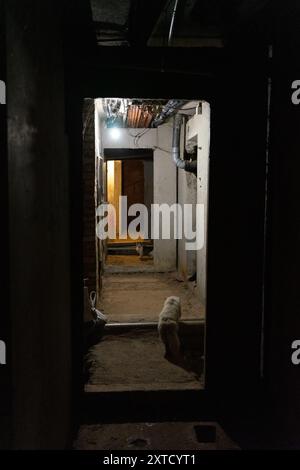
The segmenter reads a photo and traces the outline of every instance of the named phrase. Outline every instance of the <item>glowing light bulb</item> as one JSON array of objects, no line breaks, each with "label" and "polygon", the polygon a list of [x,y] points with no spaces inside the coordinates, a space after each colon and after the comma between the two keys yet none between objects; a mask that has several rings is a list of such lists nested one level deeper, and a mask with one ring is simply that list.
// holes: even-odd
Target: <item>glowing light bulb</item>
[{"label": "glowing light bulb", "polygon": [[121,132],[120,134],[120,129],[115,127],[111,127],[113,128],[110,128],[110,135],[113,140],[118,140],[120,138]]}]

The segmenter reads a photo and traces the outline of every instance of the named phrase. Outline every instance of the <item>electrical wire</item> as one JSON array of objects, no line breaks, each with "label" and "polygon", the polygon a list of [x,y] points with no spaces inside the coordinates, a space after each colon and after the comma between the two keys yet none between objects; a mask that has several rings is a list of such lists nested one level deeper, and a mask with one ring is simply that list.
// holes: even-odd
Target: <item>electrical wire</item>
[{"label": "electrical wire", "polygon": [[152,148],[156,150],[157,149],[167,153],[169,154],[173,153],[171,151],[164,149],[158,146],[155,146]]},{"label": "electrical wire", "polygon": [[139,141],[143,135],[150,131],[152,129],[148,128],[147,129],[143,129],[143,131],[142,131],[135,135],[136,134],[129,133],[131,132],[127,129],[128,134],[134,139],[134,146],[139,147]]}]

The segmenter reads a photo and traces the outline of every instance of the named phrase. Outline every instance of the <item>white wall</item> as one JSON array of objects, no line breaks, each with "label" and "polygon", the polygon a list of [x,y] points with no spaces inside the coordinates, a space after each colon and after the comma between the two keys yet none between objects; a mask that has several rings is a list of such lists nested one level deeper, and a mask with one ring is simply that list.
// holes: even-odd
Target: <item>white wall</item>
[{"label": "white wall", "polygon": [[[196,176],[183,170],[178,170],[178,202],[182,207],[182,212],[184,208],[184,204],[192,204],[194,209],[197,201],[197,180]],[[187,251],[185,248],[186,240],[184,237],[180,240],[178,240],[178,272],[181,278],[185,281],[196,272],[196,252],[191,250]],[[196,228],[195,210],[193,212],[193,232]]]},{"label": "white wall", "polygon": [[[197,177],[193,174],[182,170],[178,170],[178,202],[181,206],[184,212],[184,204],[192,204],[194,210],[197,200]],[[196,272],[196,252],[191,250],[186,250],[186,240],[183,232],[183,238],[178,241],[178,272],[181,278],[185,281]],[[185,142],[185,134],[184,129],[185,123],[182,123],[181,133],[180,154],[182,159],[184,158]],[[193,212],[193,232],[196,228],[196,224],[195,209]]]},{"label": "white wall", "polygon": [[[153,148],[157,145],[158,131],[157,129],[135,129],[125,128],[119,129],[119,139],[114,139],[111,134],[110,129],[104,128],[102,130],[102,148]],[[144,134],[139,138],[136,137],[141,134]]]},{"label": "white wall", "polygon": [[210,105],[206,102],[202,102],[202,109],[201,114],[196,114],[188,121],[187,128],[187,139],[195,139],[197,143],[197,203],[204,205],[205,228],[204,233],[205,238],[203,248],[197,252],[197,292],[202,303],[205,304],[206,300],[206,275],[207,253],[207,225],[208,203],[209,164],[210,132]]},{"label": "white wall", "polygon": [[[157,128],[157,149],[154,150],[154,203],[159,204],[166,203],[170,205],[176,203],[177,189],[176,167],[173,162],[170,151],[172,146],[172,123],[168,124],[165,124]],[[155,268],[159,271],[169,271],[176,270],[176,240],[154,240],[154,256]]]}]

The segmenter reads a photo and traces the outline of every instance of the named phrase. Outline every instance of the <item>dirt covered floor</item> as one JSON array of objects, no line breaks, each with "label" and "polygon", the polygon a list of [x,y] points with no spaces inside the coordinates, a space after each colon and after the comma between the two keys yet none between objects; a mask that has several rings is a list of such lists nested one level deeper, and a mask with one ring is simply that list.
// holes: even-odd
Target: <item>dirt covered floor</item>
[{"label": "dirt covered floor", "polygon": [[182,320],[204,319],[205,313],[204,306],[198,301],[191,288],[186,283],[178,281],[174,275],[167,273],[134,273],[110,274],[106,273],[103,278],[102,297],[99,307],[108,317],[108,322],[118,322],[122,323],[131,322],[158,322],[158,316],[167,297],[173,295],[179,296],[181,300],[182,312]]},{"label": "dirt covered floor", "polygon": [[238,450],[238,446],[229,438],[221,427],[216,423],[200,423],[167,422],[163,423],[134,423],[112,424],[85,425],[80,428],[78,436],[74,446],[75,450],[137,450],[141,449],[148,450],[162,450],[166,451],[173,450]]},{"label": "dirt covered floor", "polygon": [[135,328],[122,333],[112,334],[114,333],[105,334],[101,342],[91,347],[86,358],[87,382],[85,388],[86,392],[140,391],[151,390],[195,390],[204,388],[202,376],[203,368],[201,339],[193,348],[187,340],[188,348],[184,346],[183,340],[184,365],[179,366],[169,362],[164,356],[165,350],[160,340],[156,329],[145,329]]}]

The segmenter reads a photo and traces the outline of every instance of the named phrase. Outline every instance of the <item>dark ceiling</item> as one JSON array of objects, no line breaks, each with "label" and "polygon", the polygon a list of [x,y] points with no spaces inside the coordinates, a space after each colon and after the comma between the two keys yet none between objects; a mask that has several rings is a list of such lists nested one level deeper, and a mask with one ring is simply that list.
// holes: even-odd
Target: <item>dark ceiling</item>
[{"label": "dark ceiling", "polygon": [[272,4],[271,0],[178,0],[178,5],[175,17],[172,43],[168,44],[168,38],[174,6],[176,0],[90,0],[91,4],[94,27],[98,45],[103,46],[164,46],[169,45],[176,46],[222,46],[225,38],[234,29],[243,28],[247,25],[253,28],[259,28],[263,32],[267,31],[267,23],[270,18],[268,7]]}]

